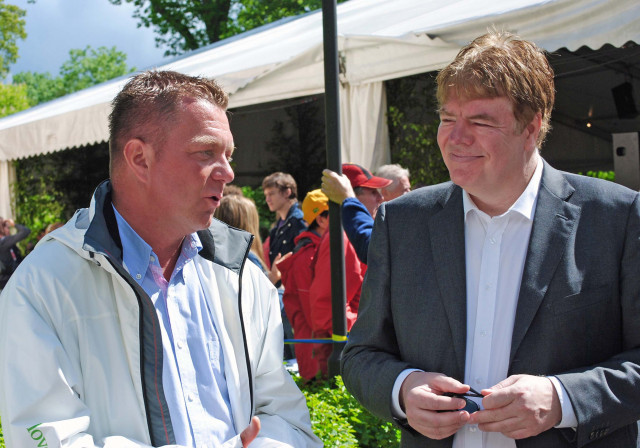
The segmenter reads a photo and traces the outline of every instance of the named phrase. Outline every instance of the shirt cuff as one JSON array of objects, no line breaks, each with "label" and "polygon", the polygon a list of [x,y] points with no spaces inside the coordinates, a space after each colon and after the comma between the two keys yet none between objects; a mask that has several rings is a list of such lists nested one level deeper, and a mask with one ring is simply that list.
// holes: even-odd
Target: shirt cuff
[{"label": "shirt cuff", "polygon": [[416,371],[422,371],[419,369],[406,369],[399,374],[394,384],[392,391],[391,403],[392,409],[391,409],[393,417],[400,419],[406,419],[406,414],[401,408],[399,398],[400,391],[402,384],[409,374]]},{"label": "shirt cuff", "polygon": [[561,405],[562,415],[561,421],[554,428],[571,428],[575,430],[578,424],[576,415],[569,398],[567,391],[559,380],[554,376],[548,376],[554,386]]}]

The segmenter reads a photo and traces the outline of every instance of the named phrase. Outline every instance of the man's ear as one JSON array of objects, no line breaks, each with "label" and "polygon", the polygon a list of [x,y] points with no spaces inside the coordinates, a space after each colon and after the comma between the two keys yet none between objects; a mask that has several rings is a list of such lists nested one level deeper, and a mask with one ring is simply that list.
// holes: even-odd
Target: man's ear
[{"label": "man's ear", "polygon": [[123,157],[128,171],[132,173],[140,182],[145,183],[149,180],[149,167],[154,155],[152,146],[137,138],[131,138],[125,145],[123,149]]},{"label": "man's ear", "polygon": [[537,112],[534,116],[530,123],[526,126],[524,132],[528,133],[527,134],[527,147],[533,150],[535,149],[540,132],[542,123],[542,117],[540,112]]}]

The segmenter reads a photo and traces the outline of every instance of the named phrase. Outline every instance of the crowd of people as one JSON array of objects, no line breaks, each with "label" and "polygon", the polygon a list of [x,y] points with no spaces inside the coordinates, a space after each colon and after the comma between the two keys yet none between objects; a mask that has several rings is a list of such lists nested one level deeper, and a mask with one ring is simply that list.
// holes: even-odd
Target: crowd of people
[{"label": "crowd of people", "polygon": [[[112,102],[110,118],[110,179],[98,186],[88,208],[79,210],[67,224],[47,235],[16,268],[15,243],[30,231],[10,220],[0,220],[0,262],[11,274],[0,296],[0,414],[7,447],[256,447],[313,448],[323,446],[313,430],[305,400],[282,361],[294,356],[304,381],[326,376],[331,334],[331,288],[329,248],[329,200],[339,204],[342,211],[349,337],[340,362],[345,386],[368,411],[401,427],[402,447],[511,448],[637,447],[640,400],[640,193],[609,182],[555,170],[540,155],[554,104],[554,75],[544,53],[534,44],[507,32],[491,31],[466,45],[436,79],[440,121],[437,141],[452,181],[411,191],[408,170],[396,165],[378,167],[375,175],[361,165],[345,163],[340,174],[325,169],[319,181],[321,188],[307,192],[299,204],[296,180],[282,171],[266,176],[261,187],[275,220],[263,244],[256,205],[235,186],[230,160],[235,148],[227,116],[228,96],[215,81],[168,71],[146,71],[131,78]],[[312,340],[284,354],[284,338]]]},{"label": "crowd of people", "polygon": [[326,378],[328,374],[328,359],[332,350],[331,271],[329,233],[329,199],[340,204],[343,211],[345,262],[347,330],[356,320],[362,284],[366,270],[366,256],[371,232],[377,209],[385,199],[385,192],[392,199],[410,191],[409,171],[395,164],[381,166],[378,170],[388,177],[373,176],[367,169],[355,164],[347,163],[342,166],[342,175],[325,169],[321,188],[308,192],[300,204],[295,179],[289,173],[275,172],[265,177],[262,184],[265,201],[275,219],[263,244],[260,234],[258,210],[254,202],[243,196],[242,188],[227,185],[214,216],[229,225],[252,233],[254,238],[248,258],[260,267],[277,289],[280,299],[284,336],[288,342],[284,348],[284,360],[296,360],[299,375],[306,381]]}]

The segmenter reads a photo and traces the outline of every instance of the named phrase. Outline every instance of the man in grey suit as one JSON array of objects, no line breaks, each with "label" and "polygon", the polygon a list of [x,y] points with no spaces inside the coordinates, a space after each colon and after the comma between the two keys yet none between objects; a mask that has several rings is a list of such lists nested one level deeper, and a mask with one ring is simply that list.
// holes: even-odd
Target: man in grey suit
[{"label": "man in grey suit", "polygon": [[[402,447],[506,448],[511,447],[636,447],[640,410],[640,209],[638,193],[609,182],[557,171],[542,160],[538,150],[547,132],[554,99],[553,72],[543,52],[532,43],[503,32],[490,32],[463,48],[454,61],[437,76],[441,122],[437,139],[452,182],[416,190],[380,207],[369,247],[369,267],[362,291],[358,320],[352,330],[342,358],[343,377],[348,390],[373,413],[402,425]],[[470,400],[481,410],[459,410]]]}]

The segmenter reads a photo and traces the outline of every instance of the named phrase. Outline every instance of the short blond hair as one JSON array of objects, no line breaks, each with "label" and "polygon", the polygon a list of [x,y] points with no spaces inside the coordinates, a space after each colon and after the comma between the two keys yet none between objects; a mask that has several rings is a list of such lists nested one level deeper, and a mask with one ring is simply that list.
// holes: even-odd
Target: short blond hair
[{"label": "short blond hair", "polygon": [[509,32],[493,30],[479,37],[460,50],[453,62],[438,73],[437,80],[437,98],[440,108],[444,105],[451,94],[467,99],[507,97],[512,105],[515,117],[521,131],[530,123],[536,113],[540,113],[543,120],[537,142],[540,148],[550,128],[550,120],[555,98],[554,73],[543,51],[532,42],[524,40]]}]

